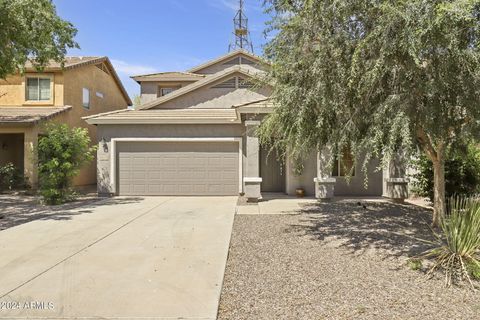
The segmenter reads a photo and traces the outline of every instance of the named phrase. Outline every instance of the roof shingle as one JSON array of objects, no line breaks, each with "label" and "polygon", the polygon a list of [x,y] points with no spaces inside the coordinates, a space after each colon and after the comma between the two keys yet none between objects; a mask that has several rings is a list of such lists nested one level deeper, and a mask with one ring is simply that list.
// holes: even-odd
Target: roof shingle
[{"label": "roof shingle", "polygon": [[0,106],[0,124],[34,124],[51,118],[72,108],[71,106],[51,107],[36,107],[14,106]]}]

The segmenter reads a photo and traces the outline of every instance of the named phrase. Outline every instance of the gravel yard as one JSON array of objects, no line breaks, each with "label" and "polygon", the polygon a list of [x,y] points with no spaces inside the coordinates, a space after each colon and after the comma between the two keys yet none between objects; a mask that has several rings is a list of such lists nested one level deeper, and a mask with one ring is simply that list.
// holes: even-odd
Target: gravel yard
[{"label": "gravel yard", "polygon": [[466,285],[445,289],[441,275],[431,280],[426,279],[425,271],[412,271],[406,265],[407,258],[423,252],[429,245],[421,240],[431,240],[430,221],[430,212],[412,205],[398,205],[386,203],[368,203],[366,209],[356,203],[347,201],[304,206],[300,214],[288,215],[236,215],[219,310],[219,319],[453,319],[480,319],[480,294],[472,291]]}]

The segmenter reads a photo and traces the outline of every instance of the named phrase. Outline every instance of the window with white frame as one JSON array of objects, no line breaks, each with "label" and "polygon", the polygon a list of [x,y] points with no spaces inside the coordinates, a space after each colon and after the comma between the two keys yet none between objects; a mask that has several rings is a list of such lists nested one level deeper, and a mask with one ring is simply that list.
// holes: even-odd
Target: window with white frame
[{"label": "window with white frame", "polygon": [[26,78],[26,101],[47,101],[51,100],[51,80],[50,78],[35,76],[30,76]]},{"label": "window with white frame", "polygon": [[332,177],[336,177],[355,176],[355,162],[354,157],[349,148],[345,148],[339,157],[338,154],[334,160],[332,171]]},{"label": "window with white frame", "polygon": [[97,90],[96,95],[96,96],[102,99],[104,98],[104,94],[102,92],[98,92]]},{"label": "window with white frame", "polygon": [[83,88],[82,93],[82,106],[87,109],[90,109],[90,90],[86,88]]}]

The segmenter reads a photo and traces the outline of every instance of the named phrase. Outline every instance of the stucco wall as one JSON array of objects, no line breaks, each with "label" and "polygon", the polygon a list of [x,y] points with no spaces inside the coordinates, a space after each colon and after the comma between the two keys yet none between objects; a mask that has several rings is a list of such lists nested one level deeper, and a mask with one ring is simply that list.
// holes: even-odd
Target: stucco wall
[{"label": "stucco wall", "polygon": [[24,75],[15,75],[9,76],[5,79],[0,79],[0,106],[14,106],[27,105],[25,99],[26,95],[25,86],[25,80],[27,76],[45,75],[53,78],[53,99],[47,102],[41,101],[33,103],[29,102],[28,107],[41,106],[64,106],[63,90],[64,86],[64,75],[60,72],[46,72],[44,73],[27,73]]},{"label": "stucco wall", "polygon": [[294,164],[291,159],[287,161],[286,193],[290,195],[295,195],[295,190],[298,188],[304,188],[306,196],[315,196],[315,188],[314,179],[317,175],[316,151],[312,151],[303,161],[304,169],[300,176],[294,175]]},{"label": "stucco wall", "polygon": [[[123,96],[112,76],[109,75],[95,66],[91,65],[65,71],[64,77],[65,91],[64,99],[66,104],[72,106],[72,110],[70,110],[68,124],[74,127],[80,127],[87,128],[93,145],[97,145],[96,134],[96,127],[86,123],[82,118],[86,116],[120,109],[124,109],[128,107],[128,103]],[[74,179],[74,184],[78,186],[92,184],[96,184],[96,178],[95,159],[91,163],[81,170],[80,174]],[[85,109],[82,105],[82,91],[84,87],[90,90],[90,109]],[[104,96],[103,98],[97,97],[96,92],[101,92]]]},{"label": "stucco wall", "polygon": [[200,88],[184,95],[166,102],[156,108],[226,108],[230,108],[234,105],[245,103],[266,98],[270,95],[270,89],[264,89],[257,90],[245,89],[223,88],[210,88],[217,84],[225,81],[228,79],[224,79],[210,85],[207,87]]},{"label": "stucco wall", "polygon": [[111,143],[111,138],[148,138],[171,137],[244,137],[245,126],[241,124],[231,125],[218,125],[99,125],[97,130],[98,140],[105,139],[106,145],[99,143],[97,154],[98,159],[97,164],[97,169],[98,179],[97,188],[99,193],[112,193],[113,191],[110,185],[111,151],[112,150]]},{"label": "stucco wall", "polygon": [[379,161],[375,159],[369,162],[367,171],[368,177],[368,185],[365,189],[365,176],[361,167],[362,159],[356,163],[355,176],[351,177],[350,181],[345,177],[336,177],[334,193],[335,196],[349,196],[353,195],[358,196],[382,196],[383,177],[382,169],[378,171]]},{"label": "stucco wall", "polygon": [[159,87],[168,88],[173,88],[177,89],[185,86],[194,82],[195,81],[177,82],[167,82],[163,81],[153,82],[147,81],[149,82],[142,82],[140,85],[140,95],[142,104],[155,100],[158,96]]}]

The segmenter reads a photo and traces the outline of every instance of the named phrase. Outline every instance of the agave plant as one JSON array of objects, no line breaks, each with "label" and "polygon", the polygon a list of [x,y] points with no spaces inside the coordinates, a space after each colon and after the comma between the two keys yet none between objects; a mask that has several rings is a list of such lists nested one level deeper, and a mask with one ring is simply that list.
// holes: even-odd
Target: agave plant
[{"label": "agave plant", "polygon": [[451,285],[453,281],[467,279],[474,290],[474,285],[470,276],[469,266],[475,266],[480,267],[480,259],[479,255],[480,245],[480,199],[477,197],[468,197],[454,196],[449,199],[447,207],[447,215],[441,218],[441,234],[436,236],[440,242],[440,246],[428,251],[424,257],[433,257],[436,261],[428,273],[431,277],[436,269],[443,269],[445,272],[445,283],[447,287]]}]

